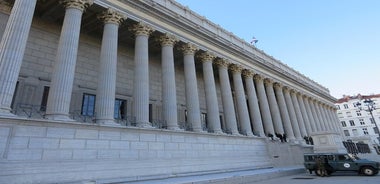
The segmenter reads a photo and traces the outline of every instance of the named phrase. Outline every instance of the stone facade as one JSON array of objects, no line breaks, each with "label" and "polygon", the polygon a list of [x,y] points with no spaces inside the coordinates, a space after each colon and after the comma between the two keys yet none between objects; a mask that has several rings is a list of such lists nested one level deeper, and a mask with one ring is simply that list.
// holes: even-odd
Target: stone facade
[{"label": "stone facade", "polygon": [[[0,34],[2,38],[0,45],[0,156],[0,182],[15,183],[47,183],[119,178],[120,181],[137,180],[186,174],[270,167],[278,163],[273,155],[289,160],[272,143],[278,139],[276,135],[286,135],[290,143],[285,143],[281,147],[291,146],[288,150],[296,155],[302,155],[302,151],[311,151],[303,139],[319,131],[340,133],[332,97],[327,89],[214,24],[172,0],[145,0],[139,1],[93,0],[19,1],[0,0]],[[293,164],[300,162],[293,156]]]}]

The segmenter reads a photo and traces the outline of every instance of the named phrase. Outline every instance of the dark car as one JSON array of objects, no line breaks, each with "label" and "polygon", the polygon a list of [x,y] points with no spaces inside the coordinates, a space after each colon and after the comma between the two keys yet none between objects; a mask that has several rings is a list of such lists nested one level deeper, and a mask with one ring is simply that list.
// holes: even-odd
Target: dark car
[{"label": "dark car", "polygon": [[304,155],[304,165],[307,170],[311,173],[314,171],[316,175],[321,176],[321,174],[317,167],[318,158],[322,158],[326,161],[324,169],[326,169],[328,176],[335,172],[340,171],[347,171],[356,172],[363,175],[370,176],[377,175],[379,171],[380,167],[380,162],[371,161],[366,159],[361,159],[355,156],[350,154],[338,153],[309,153]]}]

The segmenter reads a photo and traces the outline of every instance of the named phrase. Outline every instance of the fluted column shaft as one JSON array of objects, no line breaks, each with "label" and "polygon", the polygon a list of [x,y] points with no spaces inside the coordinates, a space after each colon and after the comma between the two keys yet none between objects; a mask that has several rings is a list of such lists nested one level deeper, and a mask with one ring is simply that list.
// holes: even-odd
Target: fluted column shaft
[{"label": "fluted column shaft", "polygon": [[166,122],[167,128],[172,130],[179,129],[178,124],[177,108],[175,74],[174,58],[173,49],[174,44],[178,41],[173,35],[166,34],[162,36],[158,40],[160,43],[162,48],[161,51],[161,55],[162,81],[162,88],[163,114],[163,118]]},{"label": "fluted column shaft", "polygon": [[289,89],[287,88],[285,88],[284,91],[285,100],[289,114],[290,119],[293,131],[295,136],[298,141],[302,140],[302,138],[299,126],[297,119],[295,110],[294,105],[292,101],[292,100]]},{"label": "fluted column shaft", "polygon": [[198,92],[196,73],[194,56],[196,51],[198,50],[198,48],[192,44],[188,43],[182,46],[184,47],[180,48],[182,49],[184,54],[184,64],[185,86],[186,95],[187,117],[187,123],[189,123],[192,127],[193,131],[198,132],[199,132],[203,131],[201,126],[200,111]]},{"label": "fluted column shaft", "polygon": [[244,70],[243,72],[244,80],[246,85],[246,89],[248,100],[249,110],[251,118],[254,134],[264,138],[265,135],[264,129],[263,127],[261,115],[255,87],[253,81],[253,72],[252,72],[248,70]]},{"label": "fluted column shaft", "polygon": [[58,46],[52,77],[51,85],[48,98],[46,114],[46,118],[55,120],[72,121],[69,117],[69,111],[73,86],[79,41],[81,22],[83,12],[86,7],[92,4],[92,0],[74,1],[64,0],[60,1],[66,8],[65,15]]},{"label": "fluted column shaft", "polygon": [[237,127],[237,123],[235,111],[232,94],[228,71],[228,69],[229,63],[224,59],[217,59],[216,63],[218,67],[219,78],[221,89],[222,100],[224,117],[227,131],[234,135],[240,134],[239,133]]},{"label": "fluted column shaft", "polygon": [[323,131],[326,131],[327,129],[324,122],[325,122],[322,116],[323,116],[320,109],[320,104],[319,102],[315,102],[315,109],[317,114],[318,120],[319,118],[319,123],[321,127],[322,132]]},{"label": "fluted column shaft", "polygon": [[279,84],[277,82],[274,86],[275,92],[277,97],[279,108],[283,123],[286,135],[290,141],[294,141],[295,139],[295,137],[291,123],[287,106],[286,105],[285,98],[282,90],[282,86]]},{"label": "fluted column shaft", "polygon": [[317,131],[323,131],[321,123],[321,119],[320,121],[319,116],[317,113],[316,106],[314,100],[311,99],[310,102],[310,106],[315,122],[315,126],[316,124]]},{"label": "fluted column shaft", "polygon": [[309,98],[307,97],[306,96],[304,102],[307,113],[309,118],[312,131],[312,132],[316,132],[318,131],[315,119],[314,118],[311,108],[311,106],[309,102]]},{"label": "fluted column shaft", "polygon": [[207,120],[209,128],[212,132],[217,133],[222,133],[219,114],[219,109],[216,90],[215,81],[213,70],[212,62],[215,57],[214,55],[208,52],[204,52],[200,57],[202,63],[203,69],[203,74],[205,86],[206,99],[207,113]]},{"label": "fluted column shaft", "polygon": [[304,122],[308,137],[309,136],[310,136],[313,131],[311,127],[311,126],[308,114],[304,103],[302,95],[297,95],[297,100],[298,100],[301,111],[301,112]]},{"label": "fluted column shaft", "polygon": [[263,123],[264,129],[267,135],[270,134],[275,135],[274,133],[274,129],[269,106],[268,101],[265,90],[263,79],[261,76],[257,75],[255,75],[254,78],[255,84],[256,82],[257,93],[259,101],[259,104],[261,112]]},{"label": "fluted column shaft", "polygon": [[130,27],[130,30],[134,32],[135,36],[135,51],[134,60],[135,68],[134,72],[133,95],[133,107],[134,113],[136,120],[137,126],[142,127],[150,127],[151,125],[149,121],[149,115],[148,117],[149,111],[149,54],[148,45],[149,35],[154,31],[152,27],[141,22]]},{"label": "fluted column shaft", "polygon": [[284,132],[280,113],[278,105],[274,91],[273,87],[273,83],[271,80],[267,79],[265,81],[264,79],[266,91],[269,103],[270,110],[272,117],[275,133],[283,134]]},{"label": "fluted column shaft", "polygon": [[115,98],[116,84],[117,62],[118,36],[118,31],[119,25],[124,16],[108,8],[108,10],[98,17],[104,21],[104,27],[102,43],[101,47],[100,60],[97,92],[95,109],[96,107],[96,122],[99,124],[114,124],[114,112]]},{"label": "fluted column shaft", "polygon": [[294,92],[290,92],[295,112],[299,128],[300,128],[300,132],[302,137],[307,136],[307,134],[303,119],[300,108],[299,104],[297,100],[296,93]]},{"label": "fluted column shaft", "polygon": [[0,43],[0,115],[13,116],[10,112],[12,100],[14,93],[24,54],[32,21],[35,8],[37,0],[16,0],[14,4]]},{"label": "fluted column shaft", "polygon": [[236,96],[237,105],[239,122],[241,130],[241,133],[245,135],[251,136],[253,135],[250,123],[249,115],[247,105],[244,89],[242,79],[241,73],[243,68],[240,66],[236,65],[232,65],[231,68],[233,76],[234,86],[234,88]]}]

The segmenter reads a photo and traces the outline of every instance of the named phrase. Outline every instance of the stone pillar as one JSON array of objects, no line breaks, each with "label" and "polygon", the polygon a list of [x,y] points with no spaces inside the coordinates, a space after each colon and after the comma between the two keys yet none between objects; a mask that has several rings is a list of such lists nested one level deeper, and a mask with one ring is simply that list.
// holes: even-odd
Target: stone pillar
[{"label": "stone pillar", "polygon": [[200,111],[198,92],[196,72],[195,65],[194,57],[195,53],[198,49],[196,46],[190,43],[188,43],[183,45],[180,49],[183,51],[184,57],[184,63],[185,85],[186,96],[187,116],[187,123],[189,123],[192,127],[193,131],[198,132],[199,132],[203,131],[201,126]]},{"label": "stone pillar", "polygon": [[161,50],[162,84],[163,118],[166,122],[168,129],[175,130],[179,129],[178,124],[177,110],[176,89],[175,74],[174,57],[173,50],[174,44],[179,40],[174,36],[169,34],[165,34],[161,36],[157,39],[161,45],[162,49]]},{"label": "stone pillar", "polygon": [[80,31],[82,15],[84,10],[93,3],[93,0],[63,0],[59,2],[66,8],[65,15],[58,46],[52,77],[51,85],[48,98],[46,113],[46,118],[54,120],[67,121],[74,121],[69,118],[69,111],[71,100],[72,90],[74,81],[75,69],[77,58]]},{"label": "stone pillar", "polygon": [[259,100],[259,104],[263,122],[263,124],[266,135],[271,134],[274,136],[274,129],[269,106],[268,101],[265,90],[263,79],[260,75],[256,74],[255,76],[254,74],[254,80],[256,84],[258,98]]},{"label": "stone pillar", "polygon": [[226,125],[227,132],[232,134],[234,135],[238,135],[239,133],[237,127],[237,123],[235,111],[232,94],[231,89],[230,81],[228,71],[229,63],[226,59],[222,59],[218,58],[215,62],[215,63],[218,67],[219,78],[221,89],[222,100],[224,117]]},{"label": "stone pillar", "polygon": [[212,132],[217,133],[222,133],[219,114],[219,110],[217,96],[216,90],[215,81],[212,64],[215,57],[212,53],[208,52],[207,52],[200,54],[200,61],[202,62],[203,70],[203,74],[206,97],[207,113],[207,120],[209,128]]},{"label": "stone pillar", "polygon": [[235,94],[235,98],[237,103],[237,109],[241,133],[248,136],[253,136],[252,130],[251,128],[249,115],[247,105],[246,98],[245,94],[242,80],[241,73],[243,69],[242,66],[241,66],[235,64],[231,65],[231,69],[233,76]]},{"label": "stone pillar", "polygon": [[305,95],[304,100],[304,104],[308,117],[309,118],[312,131],[312,132],[316,132],[318,131],[314,117],[312,111],[310,107],[311,107],[309,103],[309,97],[306,97]]},{"label": "stone pillar", "polygon": [[319,118],[319,114],[318,116],[316,109],[315,101],[314,99],[310,99],[310,106],[315,122],[315,126],[316,124],[317,131],[323,131],[322,127],[320,123],[321,122]]},{"label": "stone pillar", "polygon": [[321,112],[320,106],[320,102],[318,101],[316,101],[315,106],[316,111],[319,121],[319,125],[320,123],[321,129],[322,131],[326,131],[327,129],[325,125],[325,121]]},{"label": "stone pillar", "polygon": [[101,19],[104,23],[104,27],[102,43],[101,48],[98,81],[95,110],[96,114],[96,123],[101,124],[115,124],[114,119],[115,94],[116,88],[117,59],[118,43],[118,29],[121,22],[124,18],[121,14],[111,9],[109,9],[97,18]]},{"label": "stone pillar", "polygon": [[277,97],[279,108],[283,123],[285,131],[286,134],[288,139],[293,142],[294,140],[295,142],[295,138],[289,115],[288,109],[286,105],[285,98],[283,93],[281,84],[277,83],[275,83],[274,86],[275,92]]},{"label": "stone pillar", "polygon": [[136,122],[138,127],[151,127],[148,114],[149,114],[149,54],[148,47],[149,41],[148,43],[149,36],[154,30],[152,27],[146,24],[140,22],[129,28],[135,35],[135,51],[134,60],[135,68],[134,72],[133,95],[133,107],[134,115],[136,118]]},{"label": "stone pillar", "polygon": [[299,128],[300,128],[300,132],[302,137],[303,137],[307,136],[307,134],[305,126],[301,112],[299,104],[297,100],[296,93],[295,91],[291,91],[291,96],[295,112]]},{"label": "stone pillar", "polygon": [[338,123],[340,123],[339,120],[335,119],[335,116],[337,116],[335,110],[333,106],[329,106],[328,113],[331,120],[332,125],[334,128],[335,132],[340,134],[340,130],[339,126],[340,127]]},{"label": "stone pillar", "polygon": [[323,114],[326,120],[326,124],[328,129],[328,131],[335,132],[334,127],[332,125],[332,120],[331,120],[329,115],[327,111],[328,106],[325,104],[323,104],[322,108]]},{"label": "stone pillar", "polygon": [[304,122],[306,130],[308,136],[310,136],[313,131],[312,130],[310,122],[307,111],[306,112],[306,107],[305,107],[302,95],[299,93],[295,96],[297,96],[297,100],[299,104],[301,112]]},{"label": "stone pillar", "polygon": [[15,116],[11,112],[11,105],[15,89],[19,74],[23,59],[26,46],[31,25],[36,4],[37,0],[16,0],[14,4],[2,37],[0,44],[0,116]]},{"label": "stone pillar", "polygon": [[281,117],[278,105],[274,91],[273,86],[273,81],[269,79],[265,79],[264,82],[266,90],[267,96],[269,103],[270,110],[272,117],[275,133],[283,134],[284,133],[284,129],[282,123]]},{"label": "stone pillar", "polygon": [[293,131],[296,138],[296,140],[301,141],[303,140],[300,130],[295,110],[290,93],[290,89],[288,87],[284,87],[284,92],[285,100],[289,114],[290,119]]},{"label": "stone pillar", "polygon": [[252,71],[248,70],[243,70],[243,72],[242,72],[246,86],[246,90],[248,99],[249,110],[251,118],[254,134],[259,136],[261,137],[265,137],[265,134],[262,122],[258,100],[255,87],[253,81],[253,77],[254,73]]}]

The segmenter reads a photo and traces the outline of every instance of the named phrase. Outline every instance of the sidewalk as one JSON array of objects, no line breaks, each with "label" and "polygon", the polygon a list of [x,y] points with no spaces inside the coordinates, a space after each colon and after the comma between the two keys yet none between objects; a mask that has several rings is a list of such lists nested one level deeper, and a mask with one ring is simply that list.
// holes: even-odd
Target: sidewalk
[{"label": "sidewalk", "polygon": [[291,167],[271,168],[240,171],[220,173],[186,176],[174,176],[170,178],[155,180],[149,180],[130,182],[116,182],[119,184],[202,184],[206,183],[211,184],[224,184],[231,183],[235,184],[244,183],[250,183],[276,178],[292,175],[306,172],[303,166],[293,166]]}]

